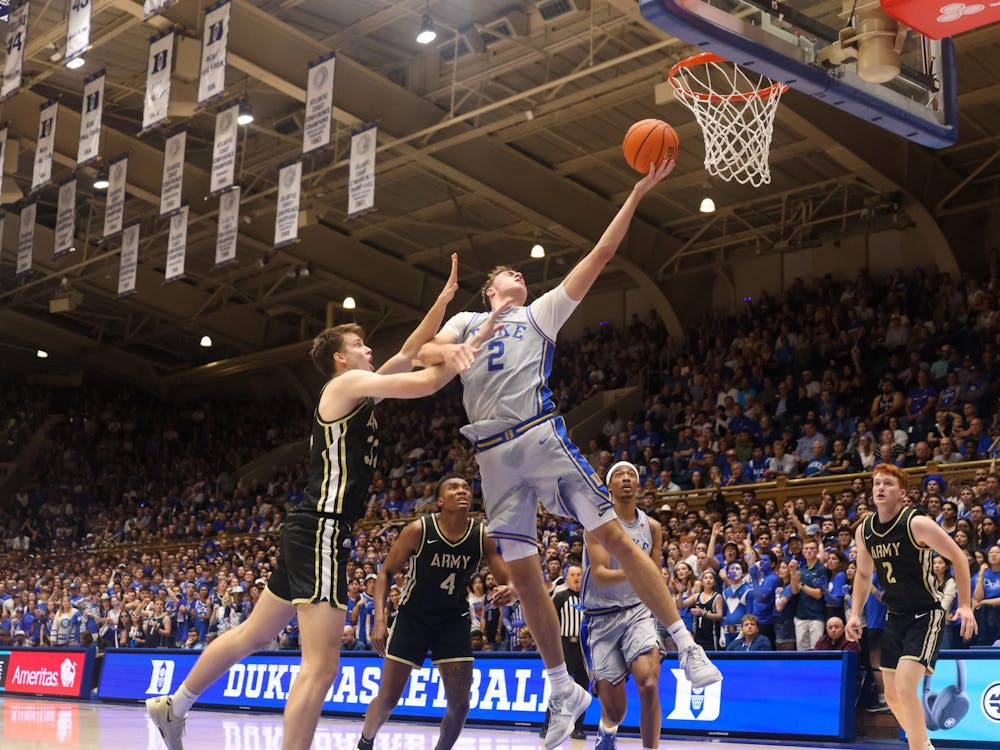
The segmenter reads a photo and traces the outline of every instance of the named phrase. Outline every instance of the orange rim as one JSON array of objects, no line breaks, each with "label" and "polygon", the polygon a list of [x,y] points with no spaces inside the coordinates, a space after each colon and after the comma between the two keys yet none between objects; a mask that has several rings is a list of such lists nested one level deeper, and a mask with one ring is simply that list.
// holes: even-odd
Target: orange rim
[{"label": "orange rim", "polygon": [[703,101],[723,102],[728,101],[746,101],[752,98],[768,98],[773,95],[781,95],[788,88],[786,84],[776,82],[767,87],[746,93],[736,92],[729,94],[703,93],[693,91],[685,87],[679,78],[674,77],[682,69],[719,62],[729,62],[724,58],[712,52],[703,52],[679,61],[672,66],[668,74],[668,81],[674,90],[686,96]]}]

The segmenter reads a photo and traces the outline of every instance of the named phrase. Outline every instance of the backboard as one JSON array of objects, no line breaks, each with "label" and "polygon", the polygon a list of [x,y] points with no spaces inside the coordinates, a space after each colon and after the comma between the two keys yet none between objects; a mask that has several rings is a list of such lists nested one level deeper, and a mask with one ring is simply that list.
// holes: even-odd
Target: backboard
[{"label": "backboard", "polygon": [[915,142],[938,149],[957,142],[957,100],[954,45],[951,39],[932,40],[900,25],[882,12],[878,0],[710,0],[639,0],[643,17],[670,35],[760,73]]}]

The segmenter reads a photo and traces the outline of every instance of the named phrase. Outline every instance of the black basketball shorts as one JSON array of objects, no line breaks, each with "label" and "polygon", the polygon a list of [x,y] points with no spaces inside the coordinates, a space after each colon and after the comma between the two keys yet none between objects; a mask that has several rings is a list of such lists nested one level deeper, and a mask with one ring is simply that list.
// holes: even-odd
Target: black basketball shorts
[{"label": "black basketball shorts", "polygon": [[339,609],[347,609],[346,565],[351,552],[351,526],[343,519],[300,512],[291,512],[282,530],[279,559],[267,584],[268,590],[279,599],[296,604],[326,602]]},{"label": "black basketball shorts", "polygon": [[928,674],[932,674],[938,654],[946,620],[946,615],[940,607],[920,613],[900,613],[891,611],[887,613],[885,627],[881,640],[881,670],[895,671],[900,660],[909,659],[922,664]]},{"label": "black basketball shorts", "polygon": [[470,632],[470,621],[468,613],[443,617],[423,618],[401,611],[395,620],[389,634],[387,646],[387,657],[420,668],[429,651],[433,663],[457,661],[471,661],[473,657]]}]

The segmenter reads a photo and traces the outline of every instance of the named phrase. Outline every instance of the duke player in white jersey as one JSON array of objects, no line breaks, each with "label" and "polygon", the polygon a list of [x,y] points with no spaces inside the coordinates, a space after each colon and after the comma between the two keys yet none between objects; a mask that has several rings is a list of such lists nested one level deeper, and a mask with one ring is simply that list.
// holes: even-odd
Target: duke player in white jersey
[{"label": "duke player in white jersey", "polygon": [[[625,684],[630,672],[635,681],[640,700],[640,729],[644,750],[655,750],[659,744],[661,713],[658,689],[660,670],[659,645],[655,619],[630,586],[620,563],[591,533],[585,533],[584,570],[581,598],[584,614],[581,636],[591,678],[601,705],[601,716],[595,750],[615,750],[618,725],[625,719],[627,704]],[[662,526],[636,506],[639,477],[636,466],[622,460],[609,468],[606,478],[618,520],[634,544],[658,566],[662,563]]]},{"label": "duke player in white jersey", "polygon": [[467,342],[487,320],[487,313],[462,312],[451,318],[433,340],[422,347],[418,358],[426,364],[448,363],[462,374],[465,408],[470,422],[461,432],[476,444],[490,532],[507,563],[528,624],[546,666],[551,686],[551,721],[544,741],[548,749],[561,744],[571,733],[575,719],[589,706],[591,695],[570,678],[564,662],[556,613],[543,581],[537,553],[536,513],[539,500],[552,513],[574,518],[623,564],[633,589],[667,627],[679,647],[681,663],[694,686],[706,686],[722,678],[685,629],[656,564],[636,546],[617,520],[605,484],[569,439],[562,418],[555,416],[548,381],[558,331],[614,256],[641,198],[671,171],[673,162],[661,165],[639,181],[592,251],[575,266],[560,285],[526,306],[527,290],[521,273],[504,266],[491,271],[483,288],[483,296],[492,311],[501,310],[499,326],[480,357],[475,358]]}]

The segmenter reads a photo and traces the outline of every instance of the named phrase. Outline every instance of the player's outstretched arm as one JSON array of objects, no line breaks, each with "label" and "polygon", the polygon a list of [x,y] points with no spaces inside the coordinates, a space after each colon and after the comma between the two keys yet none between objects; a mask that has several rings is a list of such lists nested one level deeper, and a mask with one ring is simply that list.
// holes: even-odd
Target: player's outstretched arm
[{"label": "player's outstretched arm", "polygon": [[378,374],[391,374],[411,371],[414,360],[418,357],[421,347],[432,339],[442,323],[448,305],[452,300],[458,288],[458,255],[454,253],[451,256],[451,271],[449,277],[435,302],[418,325],[404,343],[400,350],[378,369]]},{"label": "player's outstretched arm", "polygon": [[420,521],[415,521],[408,524],[399,535],[391,547],[389,553],[378,572],[375,586],[374,603],[374,625],[369,641],[373,649],[381,656],[385,656],[387,637],[387,621],[386,604],[393,577],[402,569],[409,557],[418,551],[422,538],[422,525]]},{"label": "player's outstretched arm", "polygon": [[958,605],[951,619],[961,621],[961,634],[964,640],[969,640],[979,631],[971,603],[971,578],[968,566],[964,564],[965,556],[957,544],[940,526],[927,516],[915,516],[911,521],[911,530],[916,541],[929,547],[949,561],[953,561],[954,576],[957,587]]},{"label": "player's outstretched arm", "polygon": [[845,634],[849,641],[858,641],[862,637],[863,629],[861,621],[861,616],[871,590],[874,567],[874,562],[864,543],[862,531],[863,527],[859,525],[856,532],[856,560],[857,568],[852,591],[852,603],[850,615],[845,630]]},{"label": "player's outstretched arm", "polygon": [[653,169],[638,182],[593,249],[572,269],[563,282],[563,287],[570,298],[576,301],[582,300],[606,265],[614,256],[627,231],[639,202],[646,193],[669,174],[675,166],[676,161],[667,161]]}]

